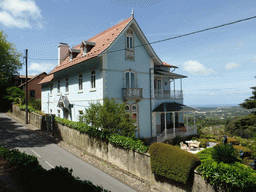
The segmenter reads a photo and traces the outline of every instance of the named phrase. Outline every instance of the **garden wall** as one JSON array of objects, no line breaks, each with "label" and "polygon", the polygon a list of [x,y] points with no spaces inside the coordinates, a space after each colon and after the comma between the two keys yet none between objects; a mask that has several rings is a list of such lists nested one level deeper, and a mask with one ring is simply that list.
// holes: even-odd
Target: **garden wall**
[{"label": "garden wall", "polygon": [[[64,141],[81,149],[120,168],[128,172],[149,182],[150,184],[163,191],[181,192],[188,191],[214,191],[212,187],[206,183],[199,173],[194,173],[190,182],[185,185],[171,180],[160,176],[154,175],[151,170],[150,161],[150,155],[147,153],[139,153],[132,150],[123,149],[108,142],[97,138],[92,137],[84,133],[80,133],[79,131],[69,128],[56,122],[53,131],[53,135],[54,137]],[[42,129],[42,125],[45,124],[44,119],[42,115],[37,114],[35,115],[29,115],[30,119],[30,123]],[[17,106],[13,105],[13,113],[18,117],[25,121],[25,112],[20,110]]]}]

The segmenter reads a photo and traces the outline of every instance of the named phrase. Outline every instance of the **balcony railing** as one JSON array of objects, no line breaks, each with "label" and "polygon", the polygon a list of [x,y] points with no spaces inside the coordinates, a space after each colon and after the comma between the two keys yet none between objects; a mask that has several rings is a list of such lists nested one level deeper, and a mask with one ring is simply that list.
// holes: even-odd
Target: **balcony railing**
[{"label": "balcony railing", "polygon": [[169,91],[171,90],[154,89],[155,98],[160,99],[182,99],[183,97],[183,91],[181,90],[175,90]]},{"label": "balcony railing", "polygon": [[132,99],[139,100],[143,98],[142,93],[142,88],[123,88],[123,99],[128,100],[128,99]]}]

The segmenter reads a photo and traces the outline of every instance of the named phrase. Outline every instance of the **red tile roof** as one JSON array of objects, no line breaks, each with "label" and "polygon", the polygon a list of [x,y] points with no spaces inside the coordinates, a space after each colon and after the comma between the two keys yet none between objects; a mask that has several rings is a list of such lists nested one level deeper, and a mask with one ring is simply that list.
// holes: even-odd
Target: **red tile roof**
[{"label": "red tile roof", "polygon": [[116,38],[120,33],[127,25],[132,19],[132,17],[129,18],[117,24],[95,36],[87,40],[87,41],[94,42],[96,43],[94,47],[87,53],[83,57],[83,51],[80,44],[72,48],[76,49],[80,49],[81,50],[79,54],[71,61],[69,60],[69,56],[59,65],[61,66],[57,66],[48,74],[52,74],[56,72],[69,67],[87,60],[97,56],[101,53],[107,48],[109,47],[109,46]]},{"label": "red tile roof", "polygon": [[55,75],[51,74],[47,76],[38,83],[39,84],[41,84],[49,82],[53,80],[54,76]]},{"label": "red tile roof", "polygon": [[179,68],[177,66],[171,65],[163,61],[162,62],[164,66],[166,66],[175,68]]}]

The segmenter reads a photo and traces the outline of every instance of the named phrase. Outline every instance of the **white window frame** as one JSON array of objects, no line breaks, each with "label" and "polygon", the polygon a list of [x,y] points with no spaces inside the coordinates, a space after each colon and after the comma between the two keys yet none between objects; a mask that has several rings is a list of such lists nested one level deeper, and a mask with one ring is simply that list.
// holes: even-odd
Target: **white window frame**
[{"label": "white window frame", "polygon": [[96,71],[95,70],[91,70],[91,89],[96,89]]},{"label": "white window frame", "polygon": [[60,119],[60,109],[58,109],[57,111],[57,115]]},{"label": "white window frame", "polygon": [[57,93],[60,94],[60,80],[58,80],[57,85]]},{"label": "white window frame", "polygon": [[69,93],[69,78],[66,78],[65,81],[65,92],[68,93]]},{"label": "white window frame", "polygon": [[53,84],[50,84],[50,96],[52,96],[53,92]]},{"label": "white window frame", "polygon": [[[84,120],[84,116],[83,118],[84,113],[83,110],[78,110],[78,119],[80,123],[81,121],[83,124]],[[81,120],[82,118],[82,121]]]},{"label": "white window frame", "polygon": [[79,74],[78,79],[78,90],[81,91],[83,90],[83,75],[81,74]]}]

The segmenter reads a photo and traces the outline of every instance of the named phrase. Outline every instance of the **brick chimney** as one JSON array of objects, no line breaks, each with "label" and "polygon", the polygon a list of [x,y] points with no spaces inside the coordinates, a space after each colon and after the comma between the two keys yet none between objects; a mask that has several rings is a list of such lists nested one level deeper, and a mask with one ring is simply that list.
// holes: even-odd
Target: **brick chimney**
[{"label": "brick chimney", "polygon": [[69,48],[68,44],[66,43],[59,43],[58,48],[58,66],[60,66],[63,61],[67,56]]}]

